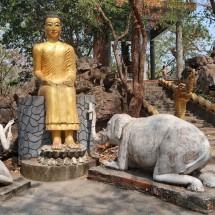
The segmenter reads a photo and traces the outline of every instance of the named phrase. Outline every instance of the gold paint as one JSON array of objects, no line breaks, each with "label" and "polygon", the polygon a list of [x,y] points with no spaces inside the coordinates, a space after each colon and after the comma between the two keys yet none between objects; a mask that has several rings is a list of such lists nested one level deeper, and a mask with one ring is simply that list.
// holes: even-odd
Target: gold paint
[{"label": "gold paint", "polygon": [[57,18],[47,18],[45,22],[45,33],[47,38],[46,42],[39,43],[35,45],[33,49],[34,63],[34,73],[40,82],[40,86],[38,95],[45,97],[46,105],[46,129],[52,131],[53,145],[53,149],[61,149],[62,137],[62,132],[65,131],[65,143],[70,145],[75,144],[73,138],[73,131],[79,129],[79,122],[76,105],[76,93],[74,84],[76,77],[76,72],[75,53],[73,47],[65,43],[59,41],[61,30],[61,21]]},{"label": "gold paint", "polygon": [[192,91],[194,86],[195,80],[195,70],[192,70],[191,73],[188,78],[187,83],[188,84],[181,83],[176,87],[174,87],[174,92],[173,94],[174,98],[175,116],[176,116],[182,119],[185,119],[186,107],[187,102],[191,99],[192,95]]}]

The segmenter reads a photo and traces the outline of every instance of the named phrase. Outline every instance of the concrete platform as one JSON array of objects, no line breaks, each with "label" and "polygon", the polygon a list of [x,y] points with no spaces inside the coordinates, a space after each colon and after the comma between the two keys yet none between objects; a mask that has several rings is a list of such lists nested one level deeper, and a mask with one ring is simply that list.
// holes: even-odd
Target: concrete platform
[{"label": "concrete platform", "polygon": [[[152,181],[152,174],[148,173],[143,173],[143,171],[138,170],[134,170],[126,172],[109,169],[99,166],[98,167],[94,167],[89,170],[88,175],[88,179],[96,181],[103,182],[110,184],[112,184],[125,189],[135,190],[155,196],[167,202],[202,213],[215,213],[215,188],[205,188],[205,192],[199,193],[192,192],[183,187],[176,186],[159,183]],[[210,166],[209,171],[212,172],[214,171],[214,166]]]},{"label": "concrete platform", "polygon": [[14,181],[11,185],[5,186],[0,186],[0,203],[12,198],[13,197],[17,195],[31,187],[31,182],[27,180],[21,176],[15,176],[17,177],[13,177]]},{"label": "concrete platform", "polygon": [[64,165],[60,166],[47,166],[43,165],[40,163],[38,163],[37,159],[22,160],[21,165],[21,173],[25,178],[36,181],[48,182],[65,181],[85,175],[91,167],[95,167],[97,162],[95,159],[89,158],[88,160],[83,163],[79,163],[75,165],[71,165],[67,166]]}]

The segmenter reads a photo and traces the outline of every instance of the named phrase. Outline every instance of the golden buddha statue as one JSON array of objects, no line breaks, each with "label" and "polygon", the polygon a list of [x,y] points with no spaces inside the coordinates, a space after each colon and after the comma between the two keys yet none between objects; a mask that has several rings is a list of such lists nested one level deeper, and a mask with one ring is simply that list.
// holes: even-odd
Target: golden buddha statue
[{"label": "golden buddha statue", "polygon": [[79,130],[79,122],[76,105],[76,93],[75,88],[76,70],[75,53],[73,47],[65,43],[59,41],[62,25],[61,21],[57,14],[53,13],[49,13],[45,18],[44,28],[47,41],[35,45],[33,49],[34,63],[34,74],[40,82],[40,85],[38,95],[45,97],[46,107],[46,130],[51,131],[53,143],[52,145],[52,149],[62,149],[62,132],[64,132],[65,140],[66,145],[71,148],[78,148],[79,144],[74,142],[73,135],[74,137],[74,130]]}]

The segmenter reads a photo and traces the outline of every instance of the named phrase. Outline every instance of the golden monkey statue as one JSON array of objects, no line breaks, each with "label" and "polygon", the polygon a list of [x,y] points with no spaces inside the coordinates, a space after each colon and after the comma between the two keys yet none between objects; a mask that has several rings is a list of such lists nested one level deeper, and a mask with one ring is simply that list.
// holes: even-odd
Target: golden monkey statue
[{"label": "golden monkey statue", "polygon": [[46,130],[51,131],[53,140],[52,149],[62,149],[62,132],[64,132],[65,140],[66,145],[71,148],[78,148],[79,144],[74,142],[73,136],[74,130],[79,130],[79,122],[76,105],[76,93],[75,88],[76,70],[75,55],[73,47],[65,43],[59,41],[61,30],[61,21],[57,14],[53,13],[49,13],[45,18],[44,28],[47,39],[47,41],[35,45],[33,49],[34,63],[34,74],[40,82],[40,85],[38,95],[45,97],[46,105]]}]

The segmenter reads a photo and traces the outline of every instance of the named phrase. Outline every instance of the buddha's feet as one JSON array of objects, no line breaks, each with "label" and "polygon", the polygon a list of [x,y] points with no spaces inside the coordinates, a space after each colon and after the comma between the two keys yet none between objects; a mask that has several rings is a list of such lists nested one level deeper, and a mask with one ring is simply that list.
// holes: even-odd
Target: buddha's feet
[{"label": "buddha's feet", "polygon": [[61,150],[63,148],[61,143],[55,143],[55,141],[51,147],[53,150]]},{"label": "buddha's feet", "polygon": [[80,147],[80,143],[76,142],[78,143],[72,142],[74,143],[68,143],[66,144],[68,148],[75,149],[79,148]]}]

